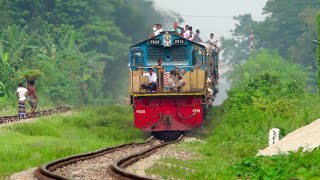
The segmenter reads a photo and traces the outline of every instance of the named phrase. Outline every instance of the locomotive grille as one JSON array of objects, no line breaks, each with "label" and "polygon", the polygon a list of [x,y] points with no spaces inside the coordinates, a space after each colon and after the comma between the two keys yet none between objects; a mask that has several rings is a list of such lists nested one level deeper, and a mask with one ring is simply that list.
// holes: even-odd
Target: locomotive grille
[{"label": "locomotive grille", "polygon": [[170,54],[172,60],[175,61],[187,61],[188,59],[188,48],[186,47],[172,47]]},{"label": "locomotive grille", "polygon": [[164,48],[152,47],[148,47],[148,61],[151,61],[149,62],[153,61],[157,62],[158,59],[163,59],[165,55],[165,51]]}]

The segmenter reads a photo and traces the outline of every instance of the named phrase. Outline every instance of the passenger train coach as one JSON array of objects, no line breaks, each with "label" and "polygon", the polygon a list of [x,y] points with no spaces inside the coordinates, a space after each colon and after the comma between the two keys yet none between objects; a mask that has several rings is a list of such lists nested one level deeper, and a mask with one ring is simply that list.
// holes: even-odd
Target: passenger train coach
[{"label": "passenger train coach", "polygon": [[[134,109],[134,126],[145,131],[160,133],[173,131],[180,132],[191,130],[198,127],[202,124],[205,110],[212,105],[212,102],[217,91],[218,77],[218,64],[219,52],[208,44],[204,43],[195,43],[177,35],[173,32],[162,32],[160,35],[153,37],[130,47],[129,78],[129,93],[132,105]],[[153,68],[157,76],[157,86],[154,92],[149,92],[142,88],[143,84],[148,83],[148,78],[143,73],[147,73],[149,68]],[[178,79],[173,78],[174,74],[173,72],[177,72],[182,79],[184,85],[180,88],[173,88],[171,85],[173,81],[178,81]],[[162,65],[164,72],[158,69],[157,65],[159,58],[163,61]]]}]

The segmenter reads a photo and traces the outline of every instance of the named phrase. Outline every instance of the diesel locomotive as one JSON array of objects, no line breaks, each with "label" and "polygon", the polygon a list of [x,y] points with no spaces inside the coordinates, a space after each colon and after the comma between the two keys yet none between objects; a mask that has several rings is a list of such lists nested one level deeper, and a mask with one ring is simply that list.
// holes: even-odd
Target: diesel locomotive
[{"label": "diesel locomotive", "polygon": [[[202,124],[206,109],[212,105],[215,95],[218,91],[217,88],[219,76],[218,69],[219,51],[207,43],[197,43],[184,38],[172,32],[166,31],[157,36],[151,38],[130,47],[129,76],[129,92],[131,104],[134,110],[134,126],[144,131],[152,132],[157,134],[178,132],[181,133],[198,127]],[[152,67],[157,76],[157,82],[155,91],[148,91],[142,88],[143,84],[148,83],[148,77],[144,76]],[[174,89],[169,82],[181,80],[183,78],[183,86]],[[180,79],[172,79],[173,71],[179,74]],[[158,62],[161,58],[163,72],[158,69]]]}]

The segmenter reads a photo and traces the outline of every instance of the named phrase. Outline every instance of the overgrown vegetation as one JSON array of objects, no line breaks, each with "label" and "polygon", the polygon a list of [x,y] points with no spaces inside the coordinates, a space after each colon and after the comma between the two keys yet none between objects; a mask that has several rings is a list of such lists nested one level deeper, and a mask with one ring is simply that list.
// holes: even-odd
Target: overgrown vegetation
[{"label": "overgrown vegetation", "polygon": [[144,137],[141,132],[133,127],[132,122],[132,108],[126,107],[115,106],[113,107],[93,107],[74,111],[69,115],[54,115],[51,117],[46,117],[40,118],[35,122],[8,125],[0,128],[0,179],[15,172],[18,172],[29,168],[38,166],[59,158],[108,147],[127,142],[142,141]]},{"label": "overgrown vegetation", "polygon": [[233,36],[231,39],[223,38],[221,39],[223,52],[224,57],[232,64],[236,64],[245,61],[251,53],[250,48],[250,36],[254,34],[254,49],[257,50],[263,49],[274,50],[280,54],[284,58],[309,68],[316,72],[317,67],[316,54],[316,45],[313,41],[317,36],[317,23],[316,18],[320,8],[319,0],[306,0],[302,1],[280,0],[268,0],[262,11],[266,16],[265,20],[259,21],[253,20],[251,14],[247,14],[235,16],[234,19],[236,22],[236,28],[231,31]]},{"label": "overgrown vegetation", "polygon": [[72,104],[72,105],[113,102],[117,102],[117,98],[127,93],[127,76],[122,74],[127,74],[128,50],[130,45],[148,37],[154,23],[172,22],[180,18],[177,14],[161,12],[155,9],[152,1],[140,0],[97,0],[93,1],[79,0],[62,1],[58,0],[39,0],[35,1],[23,0],[12,1],[8,0],[1,0],[0,6],[0,108],[16,103],[15,91],[22,75],[27,75],[32,70],[38,70],[42,75],[36,82],[40,99],[42,106],[49,105]]},{"label": "overgrown vegetation", "polygon": [[[320,165],[312,161],[305,163],[310,158],[319,155],[318,150],[306,155],[302,153],[289,156],[279,156],[277,160],[273,161],[274,157],[257,158],[257,160],[253,160],[259,149],[265,148],[268,144],[268,131],[275,127],[280,128],[282,137],[295,129],[307,124],[320,117],[319,102],[320,98],[315,95],[311,95],[307,93],[307,73],[303,67],[287,61],[280,56],[273,52],[262,51],[257,54],[252,56],[244,63],[235,67],[235,69],[230,76],[233,80],[234,85],[228,94],[230,96],[221,107],[217,107],[212,110],[204,126],[200,130],[200,137],[205,139],[206,143],[198,142],[185,143],[181,145],[181,149],[187,149],[197,152],[200,158],[192,160],[184,161],[168,159],[164,161],[195,170],[192,172],[182,172],[177,168],[168,167],[160,165],[150,170],[150,172],[161,174],[165,173],[167,177],[172,177],[191,179],[231,179],[237,177],[247,179],[247,178],[260,179],[258,178],[285,179],[299,177],[312,177],[319,174],[309,170],[316,168]],[[296,166],[285,166],[293,159],[301,162],[295,162]],[[288,172],[294,167],[298,167],[305,170]],[[276,164],[281,166],[277,171],[273,171]],[[258,166],[265,162],[270,162],[269,165]],[[286,160],[281,164],[284,159]]]}]

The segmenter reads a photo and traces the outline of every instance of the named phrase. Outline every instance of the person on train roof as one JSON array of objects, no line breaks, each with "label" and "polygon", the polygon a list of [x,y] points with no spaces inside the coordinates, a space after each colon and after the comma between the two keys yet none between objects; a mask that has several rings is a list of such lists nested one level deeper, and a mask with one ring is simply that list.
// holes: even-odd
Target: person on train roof
[{"label": "person on train roof", "polygon": [[215,47],[217,44],[218,40],[215,40],[214,38],[214,34],[212,33],[211,32],[209,40],[207,41],[210,45]]},{"label": "person on train roof", "polygon": [[157,24],[155,34],[154,32],[155,36],[156,36],[160,34],[163,30],[161,27],[161,24]]},{"label": "person on train roof", "polygon": [[202,42],[202,40],[199,35],[200,35],[200,30],[198,29],[197,28],[196,32],[193,37],[193,41],[196,42]]},{"label": "person on train roof", "polygon": [[184,33],[184,37],[185,39],[189,39],[189,41],[191,37],[192,39],[192,26],[188,26],[188,30],[187,28],[186,31]]},{"label": "person on train roof", "polygon": [[219,51],[221,50],[217,45],[218,40],[214,39],[214,34],[212,33],[211,32],[209,40],[206,42],[212,46],[212,49],[215,49]]},{"label": "person on train roof", "polygon": [[180,29],[181,33],[180,32],[179,36],[184,37],[183,33],[184,35],[184,28],[179,26],[178,28]]},{"label": "person on train roof", "polygon": [[173,31],[177,34],[180,35],[181,33],[181,29],[179,27],[178,22],[174,22],[173,26],[174,27],[170,30]]},{"label": "person on train roof", "polygon": [[187,25],[185,26],[186,28],[184,34],[183,34],[185,39],[188,39],[190,35],[190,29],[188,28],[191,28]]},{"label": "person on train roof", "polygon": [[153,30],[151,34],[150,33],[150,38],[153,38],[155,35],[155,33],[157,29],[157,24],[154,24],[153,26]]},{"label": "person on train roof", "polygon": [[148,73],[144,73],[143,76],[147,76],[148,78],[148,83],[144,84],[142,84],[141,88],[144,89],[146,89],[148,93],[149,92],[155,92],[157,87],[157,75],[153,70],[153,68],[148,68]]}]

